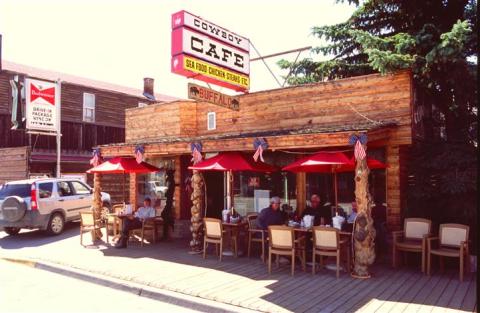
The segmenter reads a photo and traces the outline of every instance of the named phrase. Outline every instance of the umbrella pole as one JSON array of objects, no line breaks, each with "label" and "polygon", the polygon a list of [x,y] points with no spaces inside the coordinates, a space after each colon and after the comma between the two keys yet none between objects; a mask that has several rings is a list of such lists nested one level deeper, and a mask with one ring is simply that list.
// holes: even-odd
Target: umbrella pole
[{"label": "umbrella pole", "polygon": [[[337,178],[337,172],[334,172],[334,185],[335,201],[335,208],[339,207],[338,206],[338,195]],[[334,214],[336,213],[334,212],[333,212]]]},{"label": "umbrella pole", "polygon": [[124,171],[123,176],[122,192],[123,194],[123,204],[125,204],[125,188],[126,178],[125,173]]}]

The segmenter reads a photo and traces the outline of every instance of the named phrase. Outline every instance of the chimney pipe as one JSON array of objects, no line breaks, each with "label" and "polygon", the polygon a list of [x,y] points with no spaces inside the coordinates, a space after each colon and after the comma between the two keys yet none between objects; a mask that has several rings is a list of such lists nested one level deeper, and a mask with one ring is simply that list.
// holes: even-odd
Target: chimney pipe
[{"label": "chimney pipe", "polygon": [[155,101],[154,92],[154,80],[155,79],[146,77],[145,76],[144,81],[143,95],[149,99],[150,100]]}]

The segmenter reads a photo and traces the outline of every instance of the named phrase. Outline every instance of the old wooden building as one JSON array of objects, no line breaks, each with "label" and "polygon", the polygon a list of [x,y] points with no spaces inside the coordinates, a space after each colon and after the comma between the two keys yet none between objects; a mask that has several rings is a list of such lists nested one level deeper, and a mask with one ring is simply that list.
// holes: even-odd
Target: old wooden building
[{"label": "old wooden building", "polygon": [[[191,142],[201,142],[206,157],[221,151],[242,151],[251,157],[254,152],[253,142],[255,138],[264,138],[268,143],[268,150],[265,154],[265,161],[276,166],[283,166],[309,153],[324,150],[338,150],[350,152],[354,149],[348,144],[350,135],[364,133],[368,135],[368,154],[388,164],[387,170],[373,170],[371,174],[372,196],[385,203],[388,209],[387,218],[389,226],[394,229],[399,227],[404,206],[407,161],[409,147],[412,143],[412,113],[414,93],[410,71],[385,76],[378,74],[252,93],[239,96],[239,111],[204,102],[196,101],[179,101],[126,110],[125,142],[100,146],[103,156],[133,156],[135,146],[143,145],[147,162],[175,170],[175,212],[181,232],[187,233],[191,208],[189,178],[192,174],[188,167],[191,163]],[[301,212],[312,193],[319,193],[323,201],[332,202],[332,175],[326,174],[284,173],[262,174],[235,172],[234,186],[235,208],[242,214],[254,210],[258,190],[266,191],[268,195],[279,195],[283,201]],[[218,216],[224,205],[225,190],[223,173],[206,173],[205,177],[207,188],[207,216]],[[150,182],[160,180],[155,174],[145,175],[130,175],[130,198],[133,204],[138,205],[148,191],[144,186]],[[339,202],[347,209],[354,197],[353,173],[339,174]]]},{"label": "old wooden building", "polygon": [[[56,146],[55,137],[28,134],[23,130],[12,130],[11,116],[12,106],[12,93],[10,81],[17,74],[22,82],[25,77],[49,81],[54,81],[58,79],[62,80],[61,101],[61,127],[62,131],[61,148],[61,173],[66,174],[85,175],[85,171],[90,167],[89,160],[91,158],[92,148],[98,145],[125,142],[125,109],[176,100],[176,98],[153,93],[153,79],[145,79],[144,90],[125,87],[66,74],[39,69],[10,62],[3,60],[0,75],[0,184],[6,181],[22,179],[34,176],[54,176],[56,163]],[[113,188],[106,180],[104,190],[114,192],[119,188]],[[156,99],[144,97],[144,92],[154,95]]]}]

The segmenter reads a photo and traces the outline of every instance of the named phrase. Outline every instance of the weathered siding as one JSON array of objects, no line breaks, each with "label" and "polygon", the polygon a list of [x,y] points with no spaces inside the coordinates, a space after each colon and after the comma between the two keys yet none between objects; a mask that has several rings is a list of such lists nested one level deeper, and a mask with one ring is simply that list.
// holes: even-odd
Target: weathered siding
[{"label": "weathered siding", "polygon": [[13,180],[19,180],[23,179],[28,178],[29,172],[28,167],[29,151],[29,147],[18,147],[14,148],[0,149],[0,184]]}]

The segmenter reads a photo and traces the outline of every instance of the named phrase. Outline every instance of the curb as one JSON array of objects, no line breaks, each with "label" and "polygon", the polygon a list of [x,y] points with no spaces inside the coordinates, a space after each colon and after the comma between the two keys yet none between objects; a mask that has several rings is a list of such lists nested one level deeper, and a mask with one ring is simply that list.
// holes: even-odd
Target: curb
[{"label": "curb", "polygon": [[[240,311],[246,312],[254,310],[243,307],[193,296],[177,293],[172,291],[155,288],[131,282],[127,282],[100,274],[91,275],[83,271],[64,266],[47,264],[46,262],[42,262],[25,259],[6,257],[0,257],[1,260],[34,268],[54,273],[68,277],[99,285],[117,290],[131,293],[138,296],[188,308],[194,306],[197,311],[203,312],[222,311],[220,312],[236,313]],[[213,306],[203,303],[208,301],[223,306],[223,308]],[[186,299],[186,297],[192,298],[192,300]],[[229,309],[224,307],[232,307]]]}]

